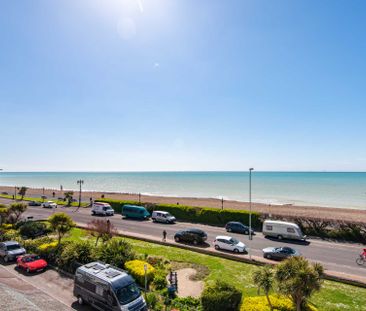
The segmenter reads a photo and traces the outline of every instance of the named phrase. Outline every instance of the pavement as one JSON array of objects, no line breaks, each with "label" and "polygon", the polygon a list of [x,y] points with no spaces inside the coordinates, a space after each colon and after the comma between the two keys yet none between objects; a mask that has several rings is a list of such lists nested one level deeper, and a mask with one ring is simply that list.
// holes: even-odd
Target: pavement
[{"label": "pavement", "polygon": [[[257,232],[251,241],[246,235],[231,233],[230,234],[246,244],[249,250],[248,254],[235,255],[245,259],[255,258],[263,260],[262,253],[263,248],[273,246],[271,247],[289,246],[296,249],[305,257],[312,261],[321,263],[327,271],[336,275],[353,278],[366,283],[366,266],[358,266],[355,261],[364,246],[356,243],[347,243],[333,242],[316,239],[309,239],[305,242],[285,240],[281,240],[265,238],[261,233]],[[151,221],[142,221],[126,219],[122,219],[121,215],[117,214],[108,218],[122,234],[142,238],[146,237],[156,241],[161,241],[163,229],[167,231],[167,239],[169,243],[176,244],[173,239],[175,233],[179,230],[191,227],[199,228],[205,231],[208,236],[207,244],[202,247],[196,247],[197,250],[202,249],[206,249],[215,252],[220,252],[213,249],[212,245],[216,236],[221,235],[229,235],[224,228],[206,225],[181,222],[174,224],[168,224],[154,223]],[[40,207],[29,207],[24,214],[25,217],[31,216],[35,219],[45,219],[55,212],[64,212],[70,215],[77,224],[84,225],[97,217],[91,215],[90,208],[60,207],[56,209],[48,209]]]},{"label": "pavement", "polygon": [[33,310],[42,311],[67,311],[74,310],[87,311],[92,310],[90,307],[78,305],[72,292],[73,286],[73,279],[60,275],[57,271],[50,269],[40,273],[28,275],[17,269],[15,263],[5,264],[0,265],[0,310],[13,311]]}]

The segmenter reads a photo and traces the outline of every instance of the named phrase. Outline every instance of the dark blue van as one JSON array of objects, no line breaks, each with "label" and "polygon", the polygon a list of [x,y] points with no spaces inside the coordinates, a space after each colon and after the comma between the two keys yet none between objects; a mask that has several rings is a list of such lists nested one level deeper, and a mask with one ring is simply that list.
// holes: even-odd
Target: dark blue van
[{"label": "dark blue van", "polygon": [[122,216],[126,217],[127,218],[132,218],[144,220],[150,218],[150,214],[143,206],[131,205],[123,205],[122,210]]}]

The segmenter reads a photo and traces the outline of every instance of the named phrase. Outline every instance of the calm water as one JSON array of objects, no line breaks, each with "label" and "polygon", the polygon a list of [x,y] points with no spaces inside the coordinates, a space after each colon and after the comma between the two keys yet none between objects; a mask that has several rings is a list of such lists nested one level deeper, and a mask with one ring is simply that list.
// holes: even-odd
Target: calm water
[{"label": "calm water", "polygon": [[[59,189],[61,184],[66,189],[77,189],[76,180],[84,179],[83,189],[87,190],[138,193],[157,195],[195,197],[210,197],[248,201],[248,172],[107,172],[85,172],[81,173],[71,172],[28,172],[22,173],[0,172],[0,185],[54,188]],[[366,209],[366,173],[293,172],[253,172],[252,177],[252,197],[254,202],[278,204],[315,205]]]}]

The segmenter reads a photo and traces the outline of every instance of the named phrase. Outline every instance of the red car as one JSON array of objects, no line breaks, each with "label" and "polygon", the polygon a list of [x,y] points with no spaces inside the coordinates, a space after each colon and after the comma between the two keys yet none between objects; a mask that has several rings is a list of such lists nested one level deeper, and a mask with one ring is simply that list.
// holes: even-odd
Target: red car
[{"label": "red car", "polygon": [[48,266],[47,262],[38,255],[32,254],[27,254],[17,258],[17,267],[20,268],[24,270],[28,273],[34,272],[38,272],[43,270]]}]

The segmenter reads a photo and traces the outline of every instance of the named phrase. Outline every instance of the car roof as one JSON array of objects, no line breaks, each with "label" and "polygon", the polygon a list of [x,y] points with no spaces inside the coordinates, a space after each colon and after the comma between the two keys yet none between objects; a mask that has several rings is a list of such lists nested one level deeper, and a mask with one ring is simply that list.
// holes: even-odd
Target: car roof
[{"label": "car roof", "polygon": [[229,240],[233,238],[234,237],[228,236],[217,236],[216,239],[222,239]]},{"label": "car roof", "polygon": [[170,212],[162,211],[152,211],[155,213],[162,213],[166,214]]},{"label": "car roof", "polygon": [[16,241],[6,241],[1,243],[3,243],[3,244],[8,246],[9,245],[19,245],[20,243]]},{"label": "car roof", "polygon": [[244,225],[240,222],[236,221],[231,221],[227,223],[230,224],[237,224]]}]

